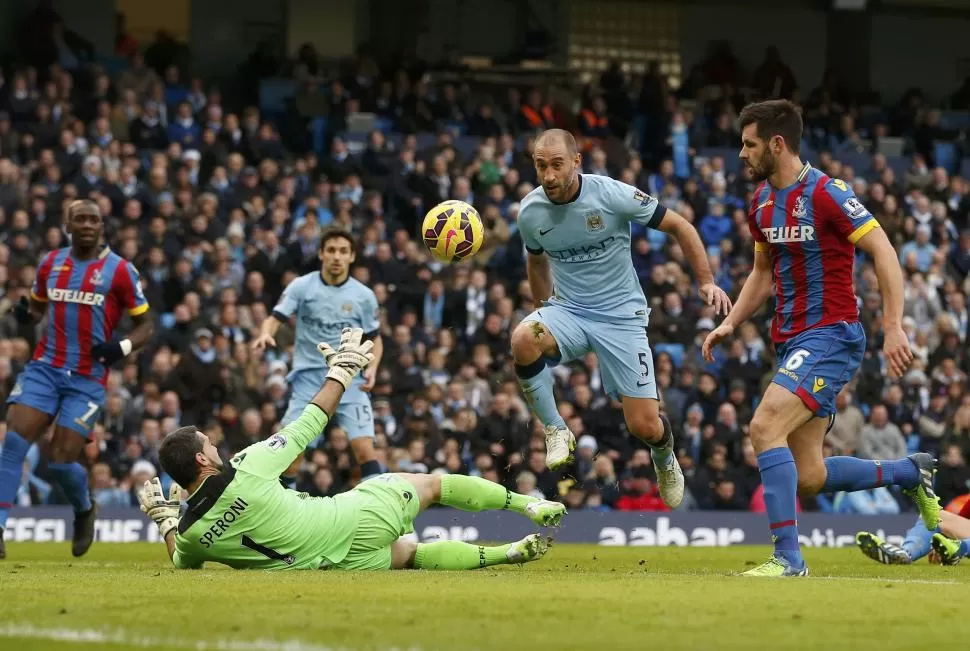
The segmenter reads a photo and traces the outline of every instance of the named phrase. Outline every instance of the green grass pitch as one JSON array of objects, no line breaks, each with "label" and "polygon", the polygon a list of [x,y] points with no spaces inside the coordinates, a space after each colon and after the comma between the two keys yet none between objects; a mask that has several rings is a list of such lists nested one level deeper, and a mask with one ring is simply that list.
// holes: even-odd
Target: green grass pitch
[{"label": "green grass pitch", "polygon": [[169,565],[161,544],[96,544],[84,559],[71,559],[67,544],[10,544],[8,560],[0,562],[0,649],[249,649],[265,651],[321,651],[325,649],[538,649],[789,650],[894,650],[970,648],[970,567],[890,566],[875,565],[854,549],[805,550],[813,575],[806,579],[748,579],[731,575],[767,558],[768,547],[690,548],[556,546],[544,560],[522,567],[503,567],[471,572],[287,573],[239,572],[215,567],[200,571],[176,571]]}]

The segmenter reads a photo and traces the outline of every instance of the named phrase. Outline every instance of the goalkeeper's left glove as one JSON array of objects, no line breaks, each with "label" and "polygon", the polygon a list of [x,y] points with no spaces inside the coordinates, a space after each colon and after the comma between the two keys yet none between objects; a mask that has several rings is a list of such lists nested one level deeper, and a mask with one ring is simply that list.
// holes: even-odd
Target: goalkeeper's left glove
[{"label": "goalkeeper's left glove", "polygon": [[110,366],[127,356],[132,351],[132,345],[129,339],[119,341],[101,342],[91,347],[91,354],[92,358],[106,366]]},{"label": "goalkeeper's left glove", "polygon": [[168,498],[165,497],[161,484],[160,479],[157,477],[145,482],[143,486],[138,492],[138,500],[142,511],[155,522],[163,539],[178,527],[179,520],[181,487],[175,481],[171,485]]},{"label": "goalkeeper's left glove", "polygon": [[338,348],[335,350],[325,342],[318,343],[317,349],[323,355],[329,368],[327,378],[340,382],[346,391],[354,378],[374,359],[373,348],[373,341],[368,340],[362,343],[363,330],[359,328],[344,328]]}]

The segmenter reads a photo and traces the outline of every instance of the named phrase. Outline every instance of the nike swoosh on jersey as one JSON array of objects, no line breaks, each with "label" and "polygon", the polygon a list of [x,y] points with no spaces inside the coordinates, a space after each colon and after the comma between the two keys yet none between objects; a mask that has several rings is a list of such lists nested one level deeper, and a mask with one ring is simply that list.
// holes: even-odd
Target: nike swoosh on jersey
[{"label": "nike swoosh on jersey", "polygon": [[545,230],[540,229],[539,231],[539,235],[541,236],[550,232],[556,227],[552,227]]}]

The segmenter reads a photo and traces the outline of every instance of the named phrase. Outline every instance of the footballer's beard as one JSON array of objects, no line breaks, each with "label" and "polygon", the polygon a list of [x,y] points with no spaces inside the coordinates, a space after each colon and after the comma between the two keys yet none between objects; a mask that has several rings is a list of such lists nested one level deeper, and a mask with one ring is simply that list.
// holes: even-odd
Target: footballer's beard
[{"label": "footballer's beard", "polygon": [[759,182],[767,180],[775,171],[776,161],[774,157],[770,152],[766,151],[757,163],[749,162],[748,166],[752,180]]}]

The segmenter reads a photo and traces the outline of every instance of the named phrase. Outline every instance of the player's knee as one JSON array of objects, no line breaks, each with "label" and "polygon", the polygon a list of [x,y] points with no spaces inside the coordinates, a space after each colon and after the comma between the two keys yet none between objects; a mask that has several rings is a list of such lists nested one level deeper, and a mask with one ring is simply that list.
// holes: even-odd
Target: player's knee
[{"label": "player's knee", "polygon": [[85,443],[85,438],[78,433],[70,430],[57,428],[51,440],[48,448],[49,460],[53,463],[71,463],[79,460],[80,453]]},{"label": "player's knee", "polygon": [[378,459],[375,451],[373,439],[368,437],[363,437],[351,440],[351,446],[358,464],[363,464]]},{"label": "player's knee", "polygon": [[400,538],[391,545],[392,557],[392,569],[398,570],[403,569],[412,569],[414,566],[414,562],[418,544],[417,542],[404,538]]},{"label": "player's knee", "polygon": [[534,331],[536,326],[540,325],[535,322],[521,322],[513,331],[511,337],[511,346],[513,358],[517,364],[528,364],[537,360],[542,354],[542,338],[540,334],[538,337]]},{"label": "player's knee", "polygon": [[658,415],[648,412],[638,412],[627,417],[627,426],[631,434],[642,440],[652,443],[656,443],[662,440],[664,433],[663,425]]},{"label": "player's knee", "polygon": [[768,410],[759,410],[755,415],[752,420],[749,427],[749,435],[756,451],[759,453],[774,446],[775,440],[778,436],[777,428],[771,424],[774,420],[772,411]]}]

